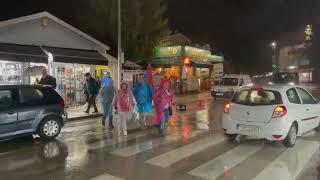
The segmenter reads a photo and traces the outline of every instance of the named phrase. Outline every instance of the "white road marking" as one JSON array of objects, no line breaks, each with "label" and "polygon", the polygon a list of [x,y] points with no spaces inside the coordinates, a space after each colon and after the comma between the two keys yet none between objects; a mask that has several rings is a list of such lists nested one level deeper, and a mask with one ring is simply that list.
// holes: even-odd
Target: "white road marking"
[{"label": "white road marking", "polygon": [[293,180],[297,178],[297,177],[303,169],[305,167],[316,151],[318,151],[320,146],[319,142],[309,141],[303,140],[299,140],[295,146],[296,147],[290,148],[289,148],[285,151],[276,159],[262,171],[255,177],[255,180],[278,180],[291,179]]},{"label": "white road marking", "polygon": [[88,150],[93,150],[101,148],[108,146],[116,145],[117,144],[128,141],[134,139],[146,136],[147,134],[148,136],[148,131],[147,133],[146,131],[142,133],[140,132],[132,134],[130,134],[127,136],[120,136],[114,135],[116,136],[110,139],[108,138],[109,139],[99,141],[99,142],[88,144]]},{"label": "white road marking", "polygon": [[100,175],[96,177],[89,179],[92,180],[124,180],[124,179],[113,176],[109,174],[103,174],[101,175]]},{"label": "white road marking", "polygon": [[[132,156],[145,151],[150,150],[161,145],[167,144],[173,142],[175,142],[181,139],[182,137],[182,135],[177,135],[171,136],[170,135],[164,138],[159,138],[152,140],[150,140],[140,143],[130,146],[124,148],[118,149],[110,153],[121,157],[127,157]],[[190,138],[192,138],[204,131],[193,131],[195,132],[191,133]]]},{"label": "white road marking", "polygon": [[199,140],[195,142],[176,149],[158,156],[146,161],[146,163],[165,168],[181,160],[201,151],[206,149],[211,146],[215,145],[225,140],[225,136],[219,134],[215,135],[217,136],[207,137],[204,139]]},{"label": "white road marking", "polygon": [[226,171],[234,167],[251,156],[252,155],[257,152],[263,148],[263,145],[252,145],[242,144],[233,149],[228,151],[229,152],[224,153],[212,160],[194,169],[187,173],[189,174],[203,178],[213,180],[217,178],[221,175]]}]

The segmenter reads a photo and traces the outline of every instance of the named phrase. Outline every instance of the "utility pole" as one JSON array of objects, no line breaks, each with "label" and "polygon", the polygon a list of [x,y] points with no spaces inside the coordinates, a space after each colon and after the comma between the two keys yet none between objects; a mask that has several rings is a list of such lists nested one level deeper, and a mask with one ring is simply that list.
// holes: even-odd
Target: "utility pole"
[{"label": "utility pole", "polygon": [[121,75],[121,70],[122,66],[121,59],[122,54],[121,37],[121,0],[118,0],[118,28],[117,27],[118,31],[118,69],[117,67],[118,74],[117,72],[118,76],[117,79],[118,83],[117,84],[117,88],[120,89]]}]

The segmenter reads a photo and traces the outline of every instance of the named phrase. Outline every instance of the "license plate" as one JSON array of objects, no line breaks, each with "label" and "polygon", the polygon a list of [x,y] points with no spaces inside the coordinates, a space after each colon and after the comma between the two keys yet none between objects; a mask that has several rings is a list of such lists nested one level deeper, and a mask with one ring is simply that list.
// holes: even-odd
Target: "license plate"
[{"label": "license plate", "polygon": [[217,96],[223,96],[223,93],[216,93]]},{"label": "license plate", "polygon": [[237,124],[236,127],[238,130],[250,132],[259,132],[259,127],[257,126],[247,125]]}]

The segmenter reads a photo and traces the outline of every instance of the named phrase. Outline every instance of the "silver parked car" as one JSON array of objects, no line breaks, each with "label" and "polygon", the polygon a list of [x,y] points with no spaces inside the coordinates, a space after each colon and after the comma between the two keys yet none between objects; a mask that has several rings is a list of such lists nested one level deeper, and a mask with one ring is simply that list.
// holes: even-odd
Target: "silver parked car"
[{"label": "silver parked car", "polygon": [[20,136],[25,136],[38,133],[41,138],[49,140],[54,139],[59,135],[66,118],[65,107],[64,101],[59,94],[49,87],[43,86],[21,85],[5,85],[0,87],[0,139],[8,139]]}]

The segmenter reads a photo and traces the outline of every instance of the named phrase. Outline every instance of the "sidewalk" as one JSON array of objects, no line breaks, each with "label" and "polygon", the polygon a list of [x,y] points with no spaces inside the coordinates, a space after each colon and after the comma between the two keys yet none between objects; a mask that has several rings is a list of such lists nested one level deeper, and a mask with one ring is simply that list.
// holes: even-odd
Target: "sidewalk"
[{"label": "sidewalk", "polygon": [[[200,100],[204,100],[212,98],[210,92],[202,92],[198,94],[179,95],[176,95],[174,98],[174,105],[182,105],[189,102],[192,102]],[[69,108],[67,109],[68,115],[68,121],[78,120],[83,119],[92,118],[101,117],[101,115],[100,113],[96,114],[88,114],[84,113],[84,108],[81,106],[77,107]],[[99,112],[101,112],[100,104],[98,102],[97,104]]]}]

